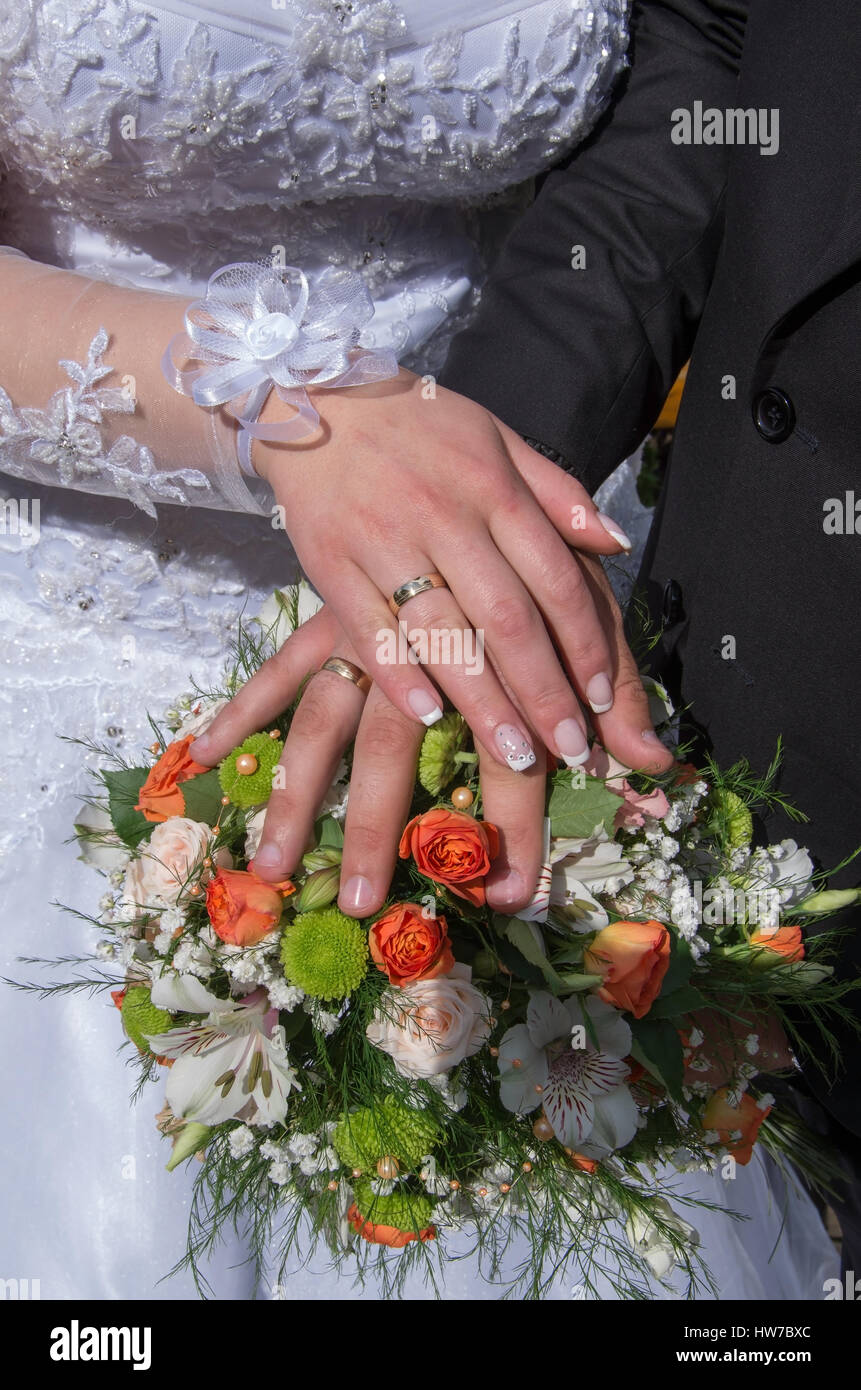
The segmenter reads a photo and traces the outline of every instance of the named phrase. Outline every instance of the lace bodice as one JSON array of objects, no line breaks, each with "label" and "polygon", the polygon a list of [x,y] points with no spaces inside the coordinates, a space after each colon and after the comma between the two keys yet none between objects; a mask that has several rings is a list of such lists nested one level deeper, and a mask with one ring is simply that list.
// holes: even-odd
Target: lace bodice
[{"label": "lace bodice", "polygon": [[[170,223],[177,228],[209,217],[224,225],[257,203],[283,209],[349,195],[384,194],[450,201],[495,193],[539,171],[584,134],[605,102],[625,50],[627,0],[468,0],[464,3],[378,0],[221,0],[206,6],[171,0],[160,6],[105,0],[19,0],[0,22],[1,144],[9,167],[34,202],[122,238],[139,237]],[[225,233],[217,224],[204,234],[217,242]]]}]

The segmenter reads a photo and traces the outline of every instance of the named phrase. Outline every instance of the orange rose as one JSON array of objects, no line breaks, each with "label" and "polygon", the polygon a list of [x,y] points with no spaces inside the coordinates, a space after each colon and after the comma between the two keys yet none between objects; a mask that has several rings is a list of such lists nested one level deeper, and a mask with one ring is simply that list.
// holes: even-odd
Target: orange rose
[{"label": "orange rose", "polygon": [[190,736],[170,743],[149,773],[139,792],[139,801],[135,807],[150,822],[161,823],[173,816],[183,816],[185,812],[185,800],[178,788],[180,783],[211,769],[191,759],[188,751],[192,740]]},{"label": "orange rose", "polygon": [[444,917],[428,918],[420,907],[412,903],[400,903],[390,909],[374,923],[369,932],[369,944],[371,955],[378,969],[386,974],[391,984],[398,986],[448,973],[454,964],[454,958],[447,932],[447,924]]},{"label": "orange rose", "polygon": [[477,821],[467,814],[438,807],[414,818],[405,828],[399,846],[400,857],[407,858],[411,853],[420,872],[476,906],[483,906],[485,902],[484,879],[499,848],[498,833],[494,825]]},{"label": "orange rose", "polygon": [[769,934],[757,932],[750,939],[750,945],[772,951],[789,962],[801,961],[804,957],[804,948],[802,942],[801,928],[797,925],[786,925],[778,928],[776,932]]},{"label": "orange rose", "polygon": [[372,1223],[362,1217],[354,1202],[348,1212],[348,1219],[356,1232],[368,1242],[387,1246],[393,1249],[399,1249],[417,1239],[423,1242],[435,1239],[435,1228],[430,1226],[418,1232],[410,1231],[403,1231],[396,1227]]},{"label": "orange rose", "polygon": [[730,1104],[730,1091],[726,1086],[713,1093],[703,1113],[702,1122],[704,1130],[712,1130],[718,1133],[720,1141],[736,1159],[737,1163],[743,1166],[749,1163],[760,1127],[771,1109],[770,1105],[761,1109],[754,1098],[748,1093],[742,1095],[738,1105]]},{"label": "orange rose", "polygon": [[588,970],[603,975],[603,984],[598,992],[601,998],[623,1010],[629,1011],[638,1019],[647,1014],[659,992],[669,964],[670,952],[670,937],[665,925],[651,919],[648,923],[624,921],[613,923],[599,931],[584,958]]},{"label": "orange rose", "polygon": [[283,906],[283,892],[269,883],[265,883],[250,872],[220,869],[206,884],[206,907],[210,922],[216,934],[221,940],[233,945],[248,946],[257,944],[280,922]]}]

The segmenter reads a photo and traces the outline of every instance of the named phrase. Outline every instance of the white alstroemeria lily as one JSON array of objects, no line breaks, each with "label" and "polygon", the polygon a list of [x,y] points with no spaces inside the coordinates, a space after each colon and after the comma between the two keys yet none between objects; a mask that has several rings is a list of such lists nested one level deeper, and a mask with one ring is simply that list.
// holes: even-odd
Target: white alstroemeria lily
[{"label": "white alstroemeria lily", "polygon": [[633,869],[625,858],[622,846],[604,836],[598,834],[587,839],[558,838],[551,841],[550,860],[552,875],[550,894],[550,905],[574,908],[577,914],[577,930],[598,930],[609,923],[609,918],[594,894],[602,892],[615,894],[634,879]]},{"label": "white alstroemeria lily", "polygon": [[157,1055],[176,1059],[167,1079],[166,1100],[175,1116],[213,1126],[238,1116],[251,1123],[270,1124],[285,1119],[291,1089],[302,1089],[294,1069],[289,1064],[277,1011],[270,1008],[266,991],[262,987],[229,1008],[216,1010],[196,1023],[147,1038]]},{"label": "white alstroemeria lily", "polygon": [[537,990],[530,995],[526,1022],[509,1029],[499,1044],[500,1096],[505,1107],[517,1114],[528,1114],[541,1104],[559,1142],[587,1157],[599,1159],[627,1144],[637,1130],[637,1109],[625,1082],[630,1070],[622,1059],[630,1053],[632,1038],[630,1027],[617,1009],[595,996],[574,996],[563,1002],[547,992]]},{"label": "white alstroemeria lily", "polygon": [[158,1007],[173,1012],[185,1012],[207,1014],[230,1010],[236,1007],[236,1000],[220,998],[207,989],[200,978],[192,974],[177,972],[162,962],[154,963],[151,991],[151,1002]]}]

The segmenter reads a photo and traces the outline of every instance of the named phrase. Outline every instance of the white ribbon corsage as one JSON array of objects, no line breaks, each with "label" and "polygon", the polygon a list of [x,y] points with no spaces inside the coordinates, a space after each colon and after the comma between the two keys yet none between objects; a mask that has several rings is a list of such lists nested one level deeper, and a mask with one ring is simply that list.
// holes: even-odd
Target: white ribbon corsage
[{"label": "white ribbon corsage", "polygon": [[[314,432],[320,417],[308,397],[307,387],[334,388],[361,385],[395,377],[399,367],[392,352],[359,347],[361,331],[375,313],[373,300],[358,273],[329,266],[312,281],[297,267],[276,267],[267,261],[229,264],[215,272],[209,280],[204,298],[192,302],[185,315],[186,332],[172,338],[161,361],[164,375],[173,388],[204,406],[225,405],[240,423],[238,450],[242,470],[255,477],[249,452],[252,438],[291,442]],[[297,413],[285,421],[260,424],[258,416],[272,388],[283,401],[295,407]],[[207,365],[181,370],[174,360],[177,353]]]}]

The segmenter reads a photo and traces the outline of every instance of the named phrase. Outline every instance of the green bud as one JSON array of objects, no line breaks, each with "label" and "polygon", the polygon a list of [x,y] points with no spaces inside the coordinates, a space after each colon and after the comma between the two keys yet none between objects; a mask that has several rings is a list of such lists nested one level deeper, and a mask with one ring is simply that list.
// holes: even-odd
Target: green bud
[{"label": "green bud", "polygon": [[840,890],[826,890],[812,894],[797,905],[795,911],[811,914],[820,914],[832,912],[851,905],[861,900],[861,888]]},{"label": "green bud", "polygon": [[309,874],[335,865],[340,865],[342,858],[342,849],[329,846],[316,848],[303,856],[302,865]]},{"label": "green bud", "polygon": [[331,864],[327,867],[318,869],[305,880],[298,892],[295,902],[297,911],[303,913],[328,906],[338,895],[340,883],[340,864]]},{"label": "green bud", "polygon": [[489,949],[481,949],[476,954],[472,964],[473,975],[478,978],[485,979],[490,979],[497,974],[497,959]]},{"label": "green bud", "polygon": [[204,1146],[210,1133],[210,1126],[190,1121],[179,1133],[173,1148],[171,1156],[167,1164],[167,1170],[172,1171],[182,1162],[196,1153]]}]

